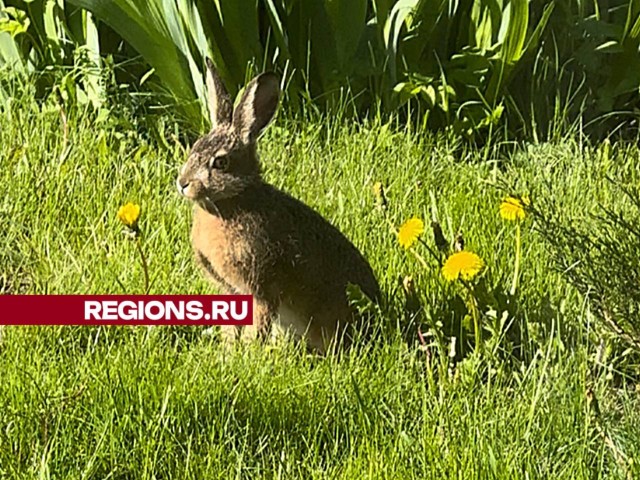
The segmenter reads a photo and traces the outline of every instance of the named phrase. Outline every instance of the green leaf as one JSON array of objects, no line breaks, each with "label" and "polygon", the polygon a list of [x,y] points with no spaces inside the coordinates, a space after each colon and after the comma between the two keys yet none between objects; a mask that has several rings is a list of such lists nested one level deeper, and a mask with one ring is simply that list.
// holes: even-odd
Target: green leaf
[{"label": "green leaf", "polygon": [[85,74],[86,91],[88,98],[94,107],[99,107],[103,102],[105,95],[104,87],[102,83],[101,73],[100,69],[101,65],[100,48],[100,43],[98,30],[91,12],[83,11],[85,26],[86,47],[88,59],[92,64],[92,68],[88,70]]},{"label": "green leaf", "polygon": [[29,24],[28,18],[25,23],[21,23],[17,21],[13,20],[6,20],[0,21],[0,32],[5,32],[11,35],[12,38],[14,38],[18,35],[25,33],[27,31]]},{"label": "green leaf", "polygon": [[384,42],[388,63],[388,70],[392,82],[395,82],[397,73],[396,70],[397,61],[399,54],[399,47],[401,40],[401,32],[405,24],[420,0],[399,0],[393,7],[384,27]]},{"label": "green leaf", "polygon": [[288,35],[285,31],[282,19],[282,15],[273,0],[265,0],[266,5],[271,27],[274,33],[276,43],[285,59],[289,59],[290,57],[288,39]]},{"label": "green leaf", "polygon": [[2,9],[4,14],[0,19],[0,32],[4,32],[9,34],[13,38],[21,34],[26,33],[30,25],[30,21],[25,12],[13,7],[7,7]]},{"label": "green leaf", "polygon": [[[0,66],[7,64],[14,68],[20,69],[20,70],[24,69],[24,63],[18,47],[11,35],[6,32],[0,31]],[[9,17],[4,12],[5,7],[3,1],[0,0],[0,23]]]},{"label": "green leaf", "polygon": [[[142,3],[132,0],[115,0],[108,2],[97,0],[70,0],[73,4],[88,10],[114,30],[142,55],[146,62],[154,68],[163,85],[180,105],[182,112],[195,124],[201,123],[203,116],[201,107],[194,102],[196,98],[194,83],[189,73],[190,69],[189,60],[181,49],[181,41],[185,41],[180,30],[171,31],[166,16],[179,15],[174,5],[166,11],[162,0],[150,0]],[[172,33],[178,37],[173,39]]]},{"label": "green leaf", "polygon": [[303,81],[307,79],[318,95],[325,95],[345,83],[346,79],[355,67],[354,58],[366,28],[366,0],[352,0],[348,2],[337,0],[303,0],[289,3],[291,9],[286,22],[291,58],[294,65],[302,75]]},{"label": "green leaf", "polygon": [[621,41],[623,42],[629,37],[632,39],[638,39],[640,36],[640,0],[629,0],[628,10],[623,33]]},{"label": "green leaf", "polygon": [[625,50],[623,48],[616,40],[612,40],[603,43],[595,48],[595,51],[606,53],[619,53]]},{"label": "green leaf", "polygon": [[512,0],[505,9],[502,26],[506,25],[506,28],[501,28],[499,39],[503,45],[499,56],[506,65],[514,65],[521,57],[524,52],[524,46],[529,20],[529,9],[527,0]]},{"label": "green leaf", "polygon": [[243,84],[246,76],[248,63],[262,59],[262,46],[260,40],[258,17],[258,0],[226,0],[216,1],[216,6],[220,16],[221,29],[213,32],[216,43],[225,44],[225,48],[229,53],[223,56],[224,62],[235,65],[229,73],[233,73],[233,80],[236,85]]},{"label": "green leaf", "polygon": [[537,48],[543,33],[546,28],[552,13],[555,7],[555,1],[545,6],[539,22],[538,23],[527,41],[526,45],[524,48],[525,52],[530,52],[533,48]]},{"label": "green leaf", "polygon": [[341,70],[348,72],[350,63],[356,51],[365,28],[366,22],[367,0],[324,0],[325,6],[332,31],[335,37],[335,47],[337,50],[339,66]]}]

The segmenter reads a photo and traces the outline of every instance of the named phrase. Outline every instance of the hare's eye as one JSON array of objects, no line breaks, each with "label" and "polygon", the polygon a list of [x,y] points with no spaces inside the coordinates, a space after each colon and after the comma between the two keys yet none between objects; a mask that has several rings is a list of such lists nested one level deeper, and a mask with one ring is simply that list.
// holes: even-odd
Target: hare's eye
[{"label": "hare's eye", "polygon": [[210,164],[212,168],[222,170],[226,169],[229,163],[229,160],[227,156],[216,156],[218,157],[213,157]]}]

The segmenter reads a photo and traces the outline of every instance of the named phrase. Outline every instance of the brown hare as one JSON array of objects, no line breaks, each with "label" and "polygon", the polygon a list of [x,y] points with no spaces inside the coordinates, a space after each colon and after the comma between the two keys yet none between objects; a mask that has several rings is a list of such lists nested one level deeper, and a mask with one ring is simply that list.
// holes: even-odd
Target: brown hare
[{"label": "brown hare", "polygon": [[252,327],[223,327],[223,338],[264,338],[270,335],[273,321],[299,339],[304,337],[312,350],[323,354],[330,345],[345,345],[348,341],[346,327],[352,325],[356,318],[348,302],[346,291],[348,284],[356,284],[371,300],[378,300],[380,293],[379,286],[369,264],[347,238],[311,208],[262,180],[255,142],[276,113],[279,96],[278,78],[272,72],[259,75],[248,84],[236,108],[211,62],[207,59],[207,73],[208,103],[212,126],[211,131],[195,143],[177,181],[177,186],[181,194],[194,202],[192,242],[197,260],[223,293],[251,294],[254,299],[254,319]]}]

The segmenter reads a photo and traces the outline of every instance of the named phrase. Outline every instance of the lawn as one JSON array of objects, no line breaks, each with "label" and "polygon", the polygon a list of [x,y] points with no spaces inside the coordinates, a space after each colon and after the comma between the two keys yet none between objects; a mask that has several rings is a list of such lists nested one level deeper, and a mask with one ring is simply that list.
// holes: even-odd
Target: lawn
[{"label": "lawn", "polygon": [[[318,358],[283,340],[266,346],[247,345],[228,352],[198,328],[160,328],[5,327],[0,348],[0,478],[112,479],[295,478],[361,479],[366,478],[640,478],[640,390],[625,375],[610,349],[600,353],[587,302],[556,272],[548,249],[530,219],[522,223],[522,269],[513,321],[519,333],[491,344],[496,348],[479,357],[467,350],[452,370],[446,353],[420,344],[418,332],[435,328],[448,338],[460,334],[456,289],[443,279],[437,264],[426,257],[427,269],[399,245],[383,216],[396,226],[414,215],[429,224],[434,206],[447,239],[463,233],[466,247],[480,255],[486,263],[485,281],[496,291],[510,288],[514,261],[514,227],[497,214],[505,181],[523,193],[536,192],[544,178],[553,178],[551,190],[570,217],[593,209],[595,200],[615,195],[604,176],[618,170],[638,176],[640,151],[635,148],[607,157],[577,137],[515,148],[471,148],[452,136],[417,133],[393,123],[289,118],[283,113],[261,141],[265,178],[316,208],[342,230],[368,257],[388,300],[373,320],[384,332],[374,342],[360,345],[344,357]],[[135,249],[116,218],[118,207],[129,200],[142,204],[141,230],[150,268],[152,293],[215,293],[195,264],[189,242],[191,207],[175,190],[175,177],[186,156],[185,145],[168,133],[150,135],[123,114],[99,115],[74,109],[63,118],[54,104],[36,105],[26,90],[16,92],[15,102],[0,107],[0,182],[5,192],[0,201],[0,293],[141,293],[144,276]],[[422,308],[408,309],[401,279],[411,275]],[[372,186],[382,181],[388,202],[386,213],[377,208]]]}]

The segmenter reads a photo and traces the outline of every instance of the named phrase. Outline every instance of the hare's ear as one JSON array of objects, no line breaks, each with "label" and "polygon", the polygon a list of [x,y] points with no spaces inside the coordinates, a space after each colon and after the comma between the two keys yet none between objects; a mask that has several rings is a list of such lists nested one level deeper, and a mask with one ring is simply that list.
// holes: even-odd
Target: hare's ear
[{"label": "hare's ear", "polygon": [[211,128],[213,129],[222,124],[229,124],[232,118],[233,106],[229,95],[210,58],[206,57],[206,85],[208,93],[208,105],[211,123]]},{"label": "hare's ear", "polygon": [[252,80],[247,86],[240,101],[234,111],[233,116],[233,125],[243,142],[247,143],[251,143],[255,142],[261,133],[267,126],[274,116],[278,104],[279,94],[279,84],[278,77],[273,73],[264,73]]}]

